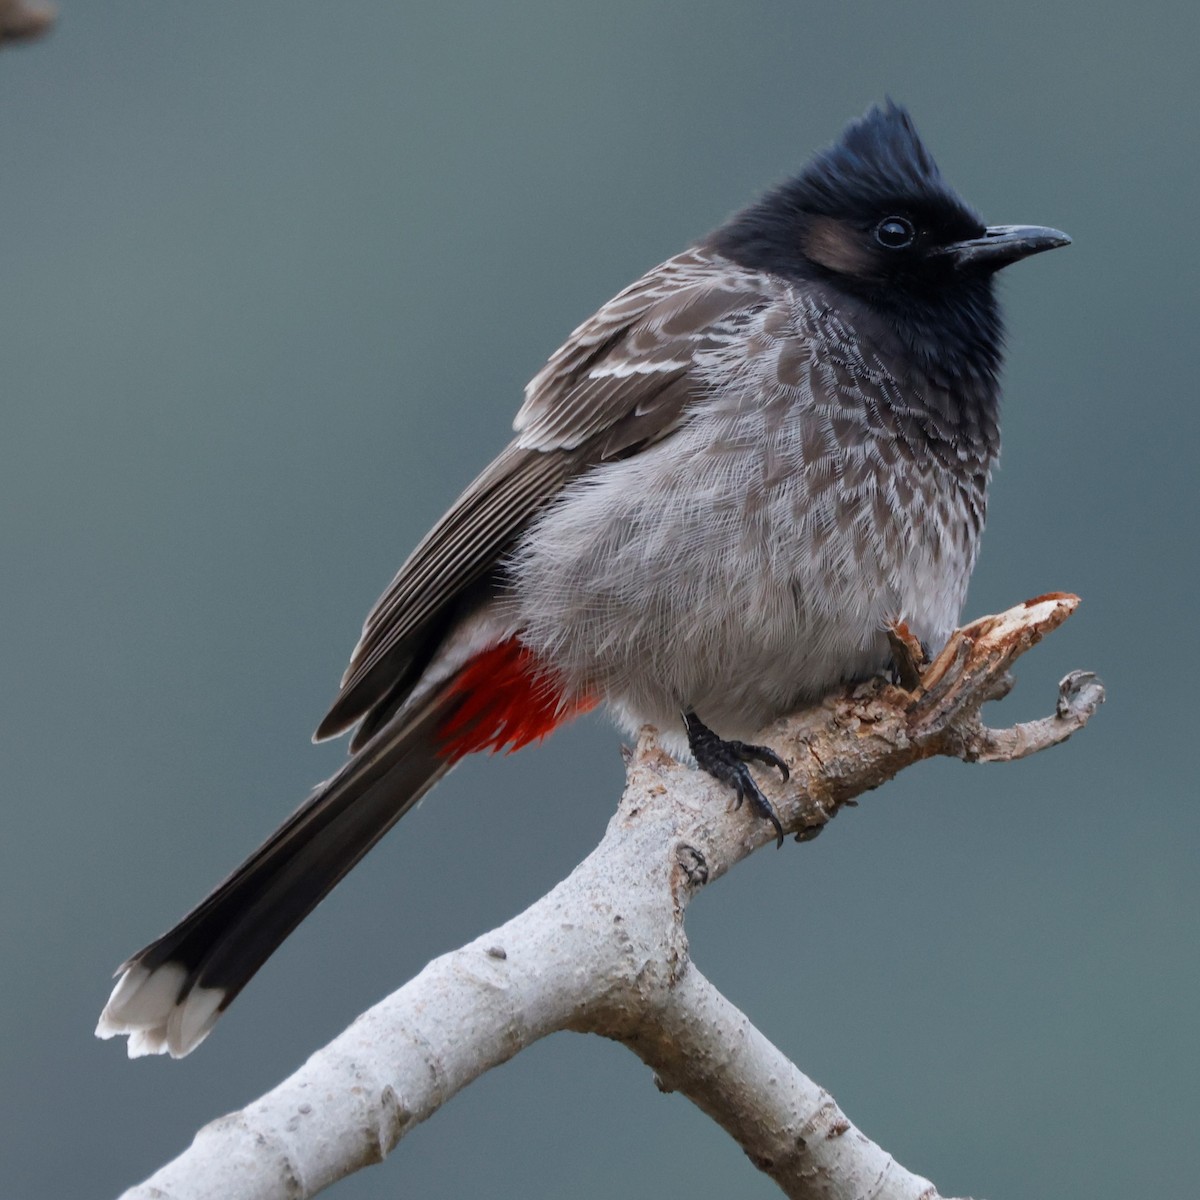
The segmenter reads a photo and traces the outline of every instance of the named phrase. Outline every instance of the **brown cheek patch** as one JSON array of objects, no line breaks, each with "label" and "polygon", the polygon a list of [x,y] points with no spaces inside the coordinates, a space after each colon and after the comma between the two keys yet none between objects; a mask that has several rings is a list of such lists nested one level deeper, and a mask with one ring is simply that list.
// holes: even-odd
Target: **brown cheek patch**
[{"label": "brown cheek patch", "polygon": [[860,234],[837,219],[818,217],[812,220],[807,233],[804,248],[806,255],[813,261],[837,273],[855,276],[865,276],[871,273],[874,265],[872,253],[862,243]]}]

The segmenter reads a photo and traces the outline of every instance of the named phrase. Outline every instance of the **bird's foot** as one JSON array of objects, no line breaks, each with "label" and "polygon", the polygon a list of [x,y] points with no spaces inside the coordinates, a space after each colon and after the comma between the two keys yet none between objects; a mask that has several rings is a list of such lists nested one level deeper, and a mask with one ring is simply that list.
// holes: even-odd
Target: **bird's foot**
[{"label": "bird's foot", "polygon": [[699,767],[711,776],[733,788],[736,796],[735,807],[740,807],[747,798],[757,813],[772,824],[776,833],[778,846],[783,846],[783,828],[774,807],[761,790],[748,769],[747,763],[754,762],[777,768],[786,782],[789,777],[788,767],[781,757],[768,747],[720,738],[691,711],[684,714],[689,746]]},{"label": "bird's foot", "polygon": [[891,652],[891,659],[887,669],[887,678],[893,684],[911,692],[920,687],[923,669],[931,662],[930,649],[924,641],[916,637],[905,622],[897,621],[886,629]]}]

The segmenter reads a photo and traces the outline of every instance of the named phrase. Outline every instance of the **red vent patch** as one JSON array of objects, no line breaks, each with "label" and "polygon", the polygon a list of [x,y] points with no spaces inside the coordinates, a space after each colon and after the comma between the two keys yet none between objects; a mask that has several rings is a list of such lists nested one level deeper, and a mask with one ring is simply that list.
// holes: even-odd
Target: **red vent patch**
[{"label": "red vent patch", "polygon": [[437,731],[442,741],[440,753],[454,763],[467,754],[486,750],[510,753],[545,737],[557,726],[594,707],[597,701],[591,697],[568,699],[552,673],[540,665],[534,654],[516,639],[509,639],[477,655],[462,668],[449,687],[463,700]]}]

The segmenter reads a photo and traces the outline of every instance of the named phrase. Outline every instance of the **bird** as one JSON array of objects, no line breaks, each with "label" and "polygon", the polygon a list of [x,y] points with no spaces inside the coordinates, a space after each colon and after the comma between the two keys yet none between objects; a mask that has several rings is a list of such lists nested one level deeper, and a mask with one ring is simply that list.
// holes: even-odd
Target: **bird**
[{"label": "bird", "polygon": [[522,748],[578,714],[604,704],[626,731],[655,725],[668,748],[720,781],[782,840],[782,825],[751,769],[788,771],[776,753],[749,740],[764,726],[843,685],[887,671],[889,625],[902,620],[925,645],[939,648],[957,625],[984,528],[989,478],[998,455],[1003,328],[994,275],[1004,266],[1071,241],[1047,226],[986,225],[945,181],[906,109],[890,100],[874,105],[793,175],[711,232],[637,279],[576,328],[527,385],[512,439],[417,545],[368,616],[336,697],[314,740],[352,731],[347,762],[179,924],[122,963],[96,1035],[128,1035],[128,1055],[189,1054],[275,949],[379,839],[465,754]]}]

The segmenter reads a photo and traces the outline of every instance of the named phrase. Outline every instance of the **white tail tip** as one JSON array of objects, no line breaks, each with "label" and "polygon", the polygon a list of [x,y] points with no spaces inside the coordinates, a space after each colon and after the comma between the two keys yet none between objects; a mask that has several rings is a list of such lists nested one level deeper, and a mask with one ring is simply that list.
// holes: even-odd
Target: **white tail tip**
[{"label": "white tail tip", "polygon": [[136,963],[123,971],[102,1013],[95,1032],[97,1037],[105,1039],[120,1035],[128,1035],[128,1057],[167,1053],[174,1058],[184,1057],[203,1041],[216,1022],[226,995],[225,989],[196,987],[181,995],[188,973],[181,964],[170,962],[151,970]]}]

